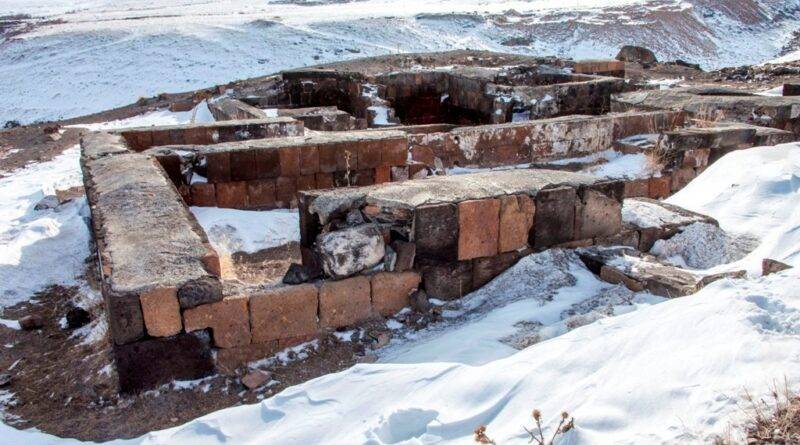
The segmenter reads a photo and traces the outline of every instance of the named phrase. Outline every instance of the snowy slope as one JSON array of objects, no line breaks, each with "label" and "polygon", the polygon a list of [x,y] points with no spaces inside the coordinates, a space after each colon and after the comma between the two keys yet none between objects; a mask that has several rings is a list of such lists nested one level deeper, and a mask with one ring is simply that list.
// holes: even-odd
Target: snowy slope
[{"label": "snowy slope", "polygon": [[754,274],[760,273],[762,258],[771,258],[800,267],[800,145],[794,143],[770,147],[762,147],[738,151],[729,154],[710,166],[705,172],[683,189],[667,200],[671,203],[712,216],[718,220],[722,228],[733,234],[741,234],[756,238],[759,242],[758,247],[741,261],[728,265],[728,269],[745,269]]},{"label": "snowy slope", "polygon": [[[0,14],[28,13],[50,22],[0,44],[0,76],[4,81],[4,94],[0,96],[0,122],[11,119],[26,121],[72,117],[134,102],[138,97],[194,89],[298,66],[387,53],[465,48],[486,49],[542,55],[554,54],[579,58],[613,57],[622,44],[642,44],[652,47],[662,59],[679,57],[712,66],[759,62],[774,57],[800,20],[797,0],[569,0],[565,1],[471,0],[406,0],[400,3],[387,0],[368,0],[348,2],[274,2],[185,0],[177,3],[164,0],[133,1],[93,0],[79,4],[64,0],[7,0],[0,3]],[[525,46],[503,46],[509,38],[532,40]]]}]

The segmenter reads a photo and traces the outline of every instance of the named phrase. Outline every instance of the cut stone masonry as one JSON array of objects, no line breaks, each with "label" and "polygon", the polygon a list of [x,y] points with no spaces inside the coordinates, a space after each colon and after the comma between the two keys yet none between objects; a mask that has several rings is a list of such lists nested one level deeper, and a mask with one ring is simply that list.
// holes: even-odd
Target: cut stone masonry
[{"label": "cut stone masonry", "polygon": [[[600,246],[625,246],[647,252],[656,240],[674,236],[684,225],[714,220],[648,198],[664,198],[680,189],[716,159],[733,150],[792,141],[798,133],[797,99],[761,97],[715,89],[687,89],[622,93],[636,87],[615,76],[624,76],[624,62],[590,61],[571,63],[574,74],[540,60],[529,66],[497,67],[463,66],[363,73],[317,68],[289,71],[264,79],[262,89],[232,90],[208,102],[216,123],[138,128],[88,134],[81,142],[83,170],[115,358],[123,392],[151,388],[175,378],[196,379],[215,371],[232,372],[236,367],[334,330],[390,316],[409,305],[411,294],[420,289],[435,298],[454,299],[482,286],[527,254],[551,248],[584,248],[582,258],[605,280],[672,296],[689,294],[705,283],[676,272],[669,287],[651,277],[664,272],[661,264],[637,275],[635,268],[618,267]],[[234,282],[222,273],[221,262],[187,205],[259,210],[299,206],[302,264],[291,284]],[[645,154],[657,168],[653,178],[607,180],[566,170],[583,168],[596,154],[612,149],[627,154]],[[499,170],[448,176],[453,167]],[[624,251],[626,257],[648,262],[652,258]]]}]

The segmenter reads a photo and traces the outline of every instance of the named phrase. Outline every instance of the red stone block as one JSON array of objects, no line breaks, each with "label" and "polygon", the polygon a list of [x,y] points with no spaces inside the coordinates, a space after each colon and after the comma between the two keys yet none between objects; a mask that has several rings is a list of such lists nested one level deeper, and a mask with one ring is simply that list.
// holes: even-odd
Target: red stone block
[{"label": "red stone block", "polygon": [[279,208],[285,208],[296,207],[297,203],[296,195],[297,191],[297,180],[293,177],[279,177],[276,181],[276,202]]},{"label": "red stone block", "polygon": [[351,146],[357,151],[358,170],[373,169],[381,165],[381,157],[380,142],[366,141],[358,141]]},{"label": "red stone block", "polygon": [[535,208],[533,199],[526,195],[508,195],[500,198],[500,221],[498,243],[498,253],[514,251],[527,246],[528,242],[529,233],[534,221]]},{"label": "red stone block", "polygon": [[265,209],[271,209],[276,207],[276,186],[274,180],[258,180],[256,181],[248,181],[247,185],[248,205],[250,208]]},{"label": "red stone block", "polygon": [[375,170],[371,169],[365,170],[358,170],[353,176],[355,177],[351,181],[354,185],[359,186],[369,186],[374,184],[374,178]]},{"label": "red stone block", "polygon": [[698,168],[707,166],[709,159],[711,150],[707,148],[703,149],[698,149],[686,150],[683,155],[682,167]]},{"label": "red stone block", "polygon": [[247,208],[248,203],[247,196],[248,198],[247,183],[243,181],[236,182],[226,182],[215,184],[216,192],[216,201],[218,207],[227,208],[243,209]]},{"label": "red stone block", "polygon": [[140,294],[140,300],[145,325],[148,335],[155,337],[165,337],[176,335],[182,331],[182,326],[180,308],[177,296],[177,288],[173,287],[167,288],[155,288]]},{"label": "red stone block", "polygon": [[337,171],[337,146],[334,144],[324,144],[318,146],[319,171],[323,173],[332,173]]},{"label": "red stone block", "polygon": [[194,308],[185,310],[183,314],[184,324],[186,332],[210,328],[212,332],[214,343],[219,348],[229,348],[247,345],[251,343],[250,319],[248,305],[248,299],[244,297],[229,297],[221,301],[214,303],[201,305]]},{"label": "red stone block", "polygon": [[152,131],[133,131],[131,132],[123,133],[127,143],[130,148],[135,151],[142,151],[147,149],[153,146],[153,136]]},{"label": "red stone block", "polygon": [[421,279],[419,274],[415,272],[381,272],[374,275],[371,280],[372,292],[372,303],[374,311],[385,317],[393,315],[409,304],[409,295],[418,288]]},{"label": "red stone block", "polygon": [[217,207],[215,184],[211,183],[195,183],[190,186],[191,205],[202,207]]},{"label": "red stone block", "polygon": [[280,174],[280,157],[278,151],[273,149],[262,149],[258,150],[255,150],[255,158],[258,178],[263,179],[277,178]]},{"label": "red stone block", "polygon": [[316,189],[328,189],[334,187],[333,175],[330,173],[316,173],[315,176],[316,185]]},{"label": "red stone block", "polygon": [[207,178],[208,182],[216,183],[229,182],[231,181],[231,171],[230,152],[210,152],[205,155],[207,172]]},{"label": "red stone block", "polygon": [[694,168],[688,167],[684,167],[674,171],[672,175],[671,191],[676,192],[684,187],[696,177],[696,172]]},{"label": "red stone block", "polygon": [[473,260],[472,273],[472,285],[475,290],[485,285],[517,262],[522,255],[517,251],[513,251],[489,257],[480,258]]},{"label": "red stone block", "polygon": [[323,283],[319,291],[319,306],[320,326],[327,328],[335,328],[349,326],[368,319],[372,316],[370,295],[371,291],[370,280],[363,275],[338,281],[327,281]]},{"label": "red stone block", "polygon": [[209,134],[210,132],[208,127],[198,126],[193,126],[186,129],[184,133],[185,143],[192,145],[207,145],[211,143],[211,138]]},{"label": "red stone block", "polygon": [[252,336],[253,343],[261,343],[274,340],[311,335],[315,334],[318,329],[317,315],[318,311],[318,288],[312,284],[293,285],[268,290],[263,293],[252,295],[250,299],[250,309]]},{"label": "red stone block", "polygon": [[650,178],[648,192],[649,197],[652,199],[659,199],[668,197],[671,193],[671,176],[667,175],[662,176]]},{"label": "red stone block", "polygon": [[170,136],[169,130],[154,130],[152,133],[153,137],[152,142],[153,146],[159,146],[170,145],[172,142]]},{"label": "red stone block", "polygon": [[500,201],[496,199],[486,199],[484,200],[476,200],[464,201],[458,204],[458,219],[459,223],[458,238],[458,259],[463,260],[496,255],[498,250]]},{"label": "red stone block", "polygon": [[304,176],[299,176],[297,179],[297,191],[312,190],[316,189],[316,180],[314,175],[308,175]]},{"label": "red stone block", "polygon": [[391,182],[391,166],[380,166],[375,168],[374,175],[374,184],[380,184],[384,183]]},{"label": "red stone block", "polygon": [[408,154],[408,141],[404,138],[400,139],[385,141],[380,141],[383,145],[381,152],[381,159],[382,165],[398,166],[407,164]]},{"label": "red stone block", "polygon": [[637,180],[631,180],[625,182],[624,195],[625,198],[636,197],[649,197],[649,189],[650,179],[639,179]]},{"label": "red stone block", "polygon": [[315,146],[304,146],[300,148],[300,175],[312,175],[320,171],[319,149]]},{"label": "red stone block", "polygon": [[251,150],[237,150],[230,153],[231,175],[231,180],[236,181],[245,181],[258,179],[259,175],[258,174],[255,155],[255,151]]},{"label": "red stone block", "polygon": [[295,177],[300,175],[300,150],[296,147],[282,147],[278,149],[280,161],[280,177]]}]

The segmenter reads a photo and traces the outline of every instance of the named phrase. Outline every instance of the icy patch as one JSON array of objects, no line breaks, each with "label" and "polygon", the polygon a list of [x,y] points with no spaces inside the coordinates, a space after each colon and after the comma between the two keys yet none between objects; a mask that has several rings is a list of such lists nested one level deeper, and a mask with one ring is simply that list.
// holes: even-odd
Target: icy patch
[{"label": "icy patch", "polygon": [[189,207],[207,234],[212,245],[217,252],[230,254],[237,252],[253,253],[266,249],[283,245],[295,241],[299,241],[299,215],[296,210],[282,209],[267,211],[250,211],[210,207]]},{"label": "icy patch", "polygon": [[755,94],[757,95],[774,97],[778,97],[783,96],[783,87],[782,85],[777,87],[761,91],[756,92]]},{"label": "icy patch", "polygon": [[389,121],[389,111],[388,107],[384,106],[377,106],[373,105],[366,108],[376,114],[375,115],[373,121],[373,125],[382,126],[392,125]]},{"label": "icy patch", "polygon": [[669,239],[656,241],[652,249],[651,253],[677,266],[695,269],[709,269],[713,267],[736,261],[746,256],[748,252],[754,248],[757,242],[747,237],[733,237],[717,226],[706,223],[695,223],[682,228],[680,232]]},{"label": "icy patch", "polygon": [[301,344],[286,348],[272,356],[248,363],[248,367],[251,369],[255,369],[273,366],[277,364],[284,366],[292,362],[297,361],[304,360],[309,357],[311,351],[316,351],[319,347],[319,340],[315,339],[308,342],[301,343]]}]

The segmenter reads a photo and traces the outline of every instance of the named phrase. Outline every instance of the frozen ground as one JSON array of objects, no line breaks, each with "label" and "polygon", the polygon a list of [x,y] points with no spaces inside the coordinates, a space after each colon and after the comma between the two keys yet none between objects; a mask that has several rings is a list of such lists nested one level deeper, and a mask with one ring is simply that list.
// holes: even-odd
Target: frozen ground
[{"label": "frozen ground", "polygon": [[[341,1],[225,1],[187,0],[177,3],[165,0],[95,0],[79,3],[62,0],[7,0],[0,3],[0,14],[29,13],[39,25],[33,30],[0,43],[0,74],[5,92],[0,97],[0,122],[17,119],[23,122],[72,117],[132,103],[140,97],[166,92],[186,91],[299,66],[381,54],[466,48],[583,58],[612,57],[623,44],[641,44],[653,48],[663,60],[679,58],[702,63],[706,67],[757,63],[774,57],[798,25],[797,0],[571,0],[567,1],[467,0],[406,0],[401,3],[385,0]],[[514,46],[503,45],[511,38],[525,43]]]}]

